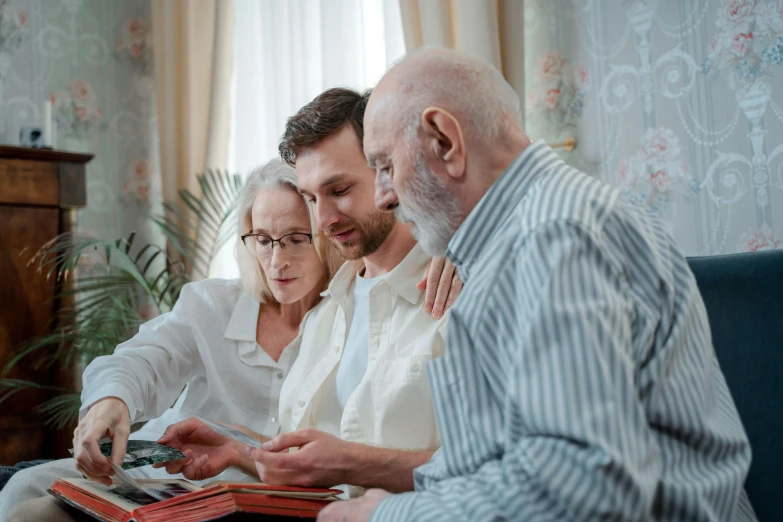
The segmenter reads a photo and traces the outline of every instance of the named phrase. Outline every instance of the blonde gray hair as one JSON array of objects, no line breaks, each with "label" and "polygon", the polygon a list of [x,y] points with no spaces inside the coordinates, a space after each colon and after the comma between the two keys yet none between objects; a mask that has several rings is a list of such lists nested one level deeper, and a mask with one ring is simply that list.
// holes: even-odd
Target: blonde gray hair
[{"label": "blonde gray hair", "polygon": [[243,287],[246,293],[262,302],[279,305],[268,286],[261,264],[247,249],[240,237],[252,230],[252,207],[258,193],[263,190],[290,190],[303,198],[310,217],[314,245],[319,258],[325,267],[327,276],[320,290],[324,290],[344,261],[335,248],[317,227],[314,216],[304,197],[299,194],[295,170],[280,159],[274,159],[254,169],[248,177],[238,200],[237,211],[238,224],[237,233],[236,255]]}]

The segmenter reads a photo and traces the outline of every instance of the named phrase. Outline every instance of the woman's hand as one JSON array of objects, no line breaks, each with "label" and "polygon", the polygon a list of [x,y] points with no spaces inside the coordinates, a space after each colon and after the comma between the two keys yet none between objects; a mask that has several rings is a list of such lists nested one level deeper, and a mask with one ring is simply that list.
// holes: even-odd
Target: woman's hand
[{"label": "woman's hand", "polygon": [[[182,473],[186,478],[194,480],[202,480],[216,476],[232,466],[237,466],[252,475],[256,475],[255,464],[247,453],[247,446],[226,436],[219,434],[198,418],[192,418],[169,426],[164,434],[157,442],[179,449],[187,458],[153,465],[157,468],[165,467],[167,472],[171,474]],[[245,433],[258,438],[259,436],[249,430],[241,429]]]},{"label": "woman's hand", "polygon": [[[111,462],[121,465],[125,455],[131,425],[129,413],[127,406],[122,400],[116,397],[107,397],[93,404],[78,425],[74,432],[73,445],[76,468],[88,478],[106,485],[111,485],[110,476],[114,474],[111,466]],[[105,437],[109,437],[112,441],[112,450],[111,461],[102,454],[98,445],[98,441]]]},{"label": "woman's hand", "polygon": [[431,313],[434,318],[440,319],[456,300],[463,285],[454,265],[444,257],[433,257],[421,281],[417,285],[417,289],[422,290],[426,288],[425,301],[425,310]]}]

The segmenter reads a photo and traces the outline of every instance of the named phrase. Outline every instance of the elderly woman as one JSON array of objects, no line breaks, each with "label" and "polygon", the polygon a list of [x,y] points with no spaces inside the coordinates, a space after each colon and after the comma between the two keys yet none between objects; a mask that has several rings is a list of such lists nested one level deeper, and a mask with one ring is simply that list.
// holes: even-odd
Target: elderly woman
[{"label": "elderly woman", "polygon": [[[157,440],[170,424],[197,414],[226,423],[241,423],[270,438],[278,433],[278,402],[281,386],[298,354],[302,321],[321,298],[320,294],[342,262],[329,242],[317,231],[304,200],[297,190],[294,170],[277,159],[253,171],[244,187],[239,204],[239,231],[244,234],[236,244],[241,280],[210,279],[185,285],[173,310],[144,324],[136,336],[119,346],[113,355],[97,358],[84,371],[81,418],[74,435],[75,459],[63,459],[18,472],[0,493],[0,520],[4,520],[13,506],[26,500],[48,496],[46,491],[57,478],[87,476],[109,484],[110,463],[98,450],[98,441],[108,435],[113,441],[113,457],[124,456],[127,439]],[[129,471],[137,478],[170,478],[166,472],[148,466]],[[229,469],[218,478],[234,481],[256,480],[236,469]],[[131,423],[148,421],[140,430],[130,434]]]}]

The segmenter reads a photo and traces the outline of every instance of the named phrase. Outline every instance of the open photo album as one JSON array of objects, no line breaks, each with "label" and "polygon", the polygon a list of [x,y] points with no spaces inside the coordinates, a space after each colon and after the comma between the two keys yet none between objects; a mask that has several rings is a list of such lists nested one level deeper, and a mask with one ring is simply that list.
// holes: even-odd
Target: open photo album
[{"label": "open photo album", "polygon": [[341,491],[334,489],[308,488],[269,485],[258,483],[230,483],[214,482],[201,487],[186,480],[156,479],[137,479],[135,486],[124,482],[116,482],[108,486],[86,479],[70,479],[60,478],[51,486],[50,493],[75,508],[105,522],[192,522],[218,519],[236,513],[272,515],[275,520],[316,519],[319,511],[337,498]]}]

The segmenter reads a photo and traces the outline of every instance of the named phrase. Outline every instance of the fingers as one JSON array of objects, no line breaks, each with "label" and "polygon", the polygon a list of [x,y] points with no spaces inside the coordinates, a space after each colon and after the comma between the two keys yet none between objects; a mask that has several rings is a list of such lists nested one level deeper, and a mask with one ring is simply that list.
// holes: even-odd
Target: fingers
[{"label": "fingers", "polygon": [[102,437],[91,436],[88,434],[81,439],[81,451],[82,455],[86,456],[88,460],[97,464],[101,467],[110,469],[111,467],[107,459],[101,452],[97,441]]},{"label": "fingers", "polygon": [[453,278],[456,268],[451,262],[446,262],[441,273],[440,278],[437,285],[435,299],[431,311],[434,318],[441,318],[445,311],[444,307],[452,288]]},{"label": "fingers", "polygon": [[175,440],[183,440],[198,429],[203,423],[198,418],[190,418],[183,421],[170,425],[157,442],[160,444],[168,445]]},{"label": "fingers", "polygon": [[446,259],[442,257],[435,257],[431,260],[427,275],[427,280],[425,298],[425,311],[432,313],[438,287],[444,267]]},{"label": "fingers", "polygon": [[183,451],[185,458],[166,462],[152,464],[153,467],[158,469],[165,468],[167,473],[171,474],[175,474],[180,473],[183,468],[187,465],[193,461],[195,456],[193,451],[188,449]]},{"label": "fingers", "polygon": [[167,427],[164,433],[157,441],[158,444],[166,445],[170,444],[173,440],[177,439],[177,427],[176,429],[177,424],[174,424]]},{"label": "fingers", "polygon": [[123,428],[118,428],[115,432],[112,438],[112,446],[111,459],[115,464],[121,465],[124,459],[126,453],[127,443],[129,435],[129,431],[127,431]]},{"label": "fingers", "polygon": [[367,490],[363,496],[364,500],[373,501],[377,502],[385,498],[390,495],[390,492],[386,490],[378,488],[374,488]]},{"label": "fingers", "polygon": [[217,474],[217,473],[210,471],[210,466],[208,466],[209,457],[205,454],[198,458],[193,460],[182,468],[181,472],[185,478],[192,480],[203,480],[211,477]]},{"label": "fingers", "polygon": [[[91,440],[82,436],[85,430],[81,423],[74,431],[74,437],[72,441],[74,450],[74,456],[76,468],[88,479],[107,485],[111,485],[111,480],[109,476],[114,474],[108,459],[100,453],[97,444],[97,440]],[[92,450],[93,444],[99,458],[98,463],[94,462],[92,456],[94,454]]]},{"label": "fingers", "polygon": [[101,454],[96,438],[84,438],[81,442],[81,446],[77,453],[76,460],[82,472],[88,475],[95,476],[107,476],[113,474],[109,459]]},{"label": "fingers", "polygon": [[[111,485],[111,480],[108,476],[114,474],[113,470],[109,466],[108,471],[102,471],[91,462],[85,454],[83,454],[81,459],[75,461],[76,469],[84,475],[88,479],[107,485]],[[103,457],[107,463],[109,460]],[[98,469],[97,473],[93,470]]]},{"label": "fingers", "polygon": [[201,480],[202,478],[200,471],[209,460],[209,456],[205,454],[197,458],[191,453],[186,459],[182,459],[165,463],[166,472],[173,475],[180,473],[187,478],[192,479]]},{"label": "fingers", "polygon": [[284,465],[288,459],[292,455],[288,453],[275,453],[266,451],[259,449],[254,449],[251,454],[251,457],[255,462],[259,477],[263,483],[274,484],[288,483],[281,479],[281,470],[285,469]]},{"label": "fingers", "polygon": [[317,522],[323,522],[340,521],[342,517],[341,516],[342,506],[335,504],[339,504],[337,502],[333,502],[321,510],[318,514],[317,518]]},{"label": "fingers", "polygon": [[318,431],[306,429],[278,435],[262,445],[263,450],[267,452],[279,452],[294,447],[302,446],[314,440],[318,437]]},{"label": "fingers", "polygon": [[286,452],[284,453],[276,453],[267,451],[260,449],[253,449],[251,456],[252,459],[265,468],[278,471],[283,469],[287,469],[291,467],[291,460],[295,458],[295,454]]},{"label": "fingers", "polygon": [[168,462],[154,464],[153,467],[158,468],[165,467],[167,473],[174,475],[181,473],[185,478],[193,480],[202,480],[213,477],[225,470],[225,466],[216,468],[210,464],[209,455],[204,454],[197,458],[192,450],[184,450],[186,458]]},{"label": "fingers", "polygon": [[[98,482],[109,487],[112,483],[112,479],[107,476],[99,476],[91,475],[83,470],[79,470],[86,478],[93,481]],[[78,465],[77,468],[78,470]]]},{"label": "fingers", "polygon": [[447,300],[444,307],[444,313],[452,307],[460,293],[463,287],[463,283],[457,272],[455,271],[453,278],[450,292]]},{"label": "fingers", "polygon": [[171,461],[163,463],[158,463],[153,465],[153,467],[158,468],[164,468],[167,473],[172,475],[180,473],[183,468],[193,460],[191,459],[178,459],[180,460]]}]

